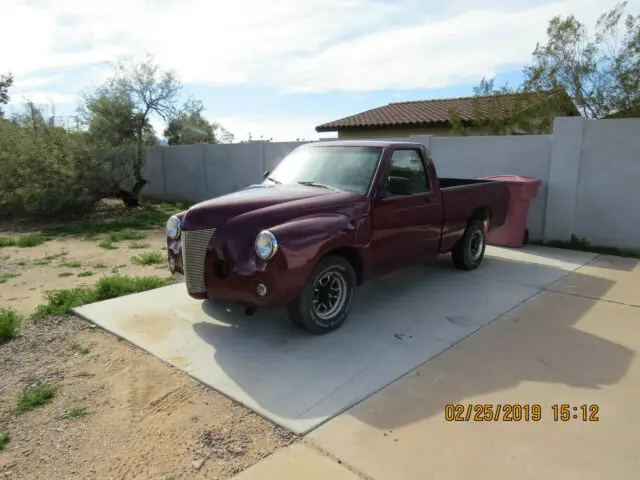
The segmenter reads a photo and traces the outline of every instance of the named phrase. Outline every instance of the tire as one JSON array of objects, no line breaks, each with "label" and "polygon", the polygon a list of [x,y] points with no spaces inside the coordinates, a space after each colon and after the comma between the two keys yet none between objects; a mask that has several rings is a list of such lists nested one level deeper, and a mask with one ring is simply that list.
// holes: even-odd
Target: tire
[{"label": "tire", "polygon": [[[349,315],[351,308],[356,286],[356,275],[351,263],[341,256],[331,255],[320,260],[299,296],[287,306],[290,322],[295,326],[315,335],[321,335],[334,331],[343,325]],[[318,302],[318,295],[320,295],[320,302]],[[331,298],[326,296],[332,294]]]},{"label": "tire", "polygon": [[485,224],[482,219],[475,219],[469,223],[462,238],[457,243],[452,251],[452,259],[455,267],[462,270],[475,270],[483,261],[486,245],[486,235]]}]

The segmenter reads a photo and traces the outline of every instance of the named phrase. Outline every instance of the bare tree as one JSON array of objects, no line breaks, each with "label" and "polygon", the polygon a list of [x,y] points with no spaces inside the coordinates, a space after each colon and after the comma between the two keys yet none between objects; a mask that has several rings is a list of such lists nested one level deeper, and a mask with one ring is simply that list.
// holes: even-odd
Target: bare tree
[{"label": "bare tree", "polygon": [[[129,153],[117,156],[121,159],[125,159],[131,171],[130,180],[126,186],[119,188],[119,194],[126,206],[138,206],[140,192],[148,182],[142,175],[149,147],[157,142],[150,121],[154,114],[167,122],[176,115],[178,100],[182,87],[174,70],[162,70],[149,55],[144,61],[131,65],[121,63],[117,65],[114,76],[104,85],[91,94],[86,96],[80,111],[89,127],[89,131],[96,142]],[[122,148],[130,144],[133,148]]]}]

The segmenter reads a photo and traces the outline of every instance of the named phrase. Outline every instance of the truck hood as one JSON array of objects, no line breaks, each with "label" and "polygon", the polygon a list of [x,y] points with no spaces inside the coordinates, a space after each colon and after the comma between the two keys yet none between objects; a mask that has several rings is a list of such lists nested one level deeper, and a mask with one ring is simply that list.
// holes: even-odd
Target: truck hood
[{"label": "truck hood", "polygon": [[253,185],[242,190],[201,202],[191,207],[184,216],[183,223],[183,230],[194,230],[223,227],[227,222],[241,215],[251,212],[251,216],[269,216],[276,223],[286,218],[292,218],[303,215],[309,211],[321,210],[328,207],[351,203],[364,199],[364,195],[315,187],[299,185]]}]

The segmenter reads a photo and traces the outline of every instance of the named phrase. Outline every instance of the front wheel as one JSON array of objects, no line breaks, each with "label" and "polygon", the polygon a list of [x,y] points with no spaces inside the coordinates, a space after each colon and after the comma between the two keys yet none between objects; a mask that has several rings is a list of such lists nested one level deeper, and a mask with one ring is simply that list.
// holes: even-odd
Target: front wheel
[{"label": "front wheel", "polygon": [[485,224],[483,220],[479,219],[470,222],[463,236],[456,244],[452,252],[452,258],[454,266],[459,269],[468,270],[472,270],[478,267],[481,263],[484,256],[486,245],[486,235]]},{"label": "front wheel", "polygon": [[289,304],[287,310],[292,324],[313,334],[320,335],[334,331],[344,324],[350,312],[356,284],[356,276],[352,265],[344,258],[340,256],[328,256],[319,261],[312,275],[297,299]]}]

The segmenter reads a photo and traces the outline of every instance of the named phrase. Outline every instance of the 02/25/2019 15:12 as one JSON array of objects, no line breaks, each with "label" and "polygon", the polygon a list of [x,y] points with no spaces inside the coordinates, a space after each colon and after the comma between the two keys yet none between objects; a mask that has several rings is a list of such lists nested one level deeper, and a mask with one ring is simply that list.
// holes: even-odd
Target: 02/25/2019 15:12
[{"label": "02/25/2019 15:12", "polygon": [[[446,404],[445,409],[445,420],[451,422],[503,421],[508,422],[540,422],[543,417],[543,407],[539,404]],[[554,422],[567,422],[572,420],[586,422],[599,422],[599,406],[595,404],[583,404],[579,405],[563,404],[553,404],[550,408],[551,417]]]}]

